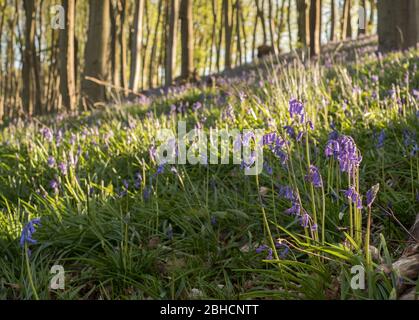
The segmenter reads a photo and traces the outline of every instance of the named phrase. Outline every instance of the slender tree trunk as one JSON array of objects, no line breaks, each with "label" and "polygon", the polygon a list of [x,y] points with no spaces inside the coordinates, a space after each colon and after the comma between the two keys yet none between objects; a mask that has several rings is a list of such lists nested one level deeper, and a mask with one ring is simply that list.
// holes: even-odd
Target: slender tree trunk
[{"label": "slender tree trunk", "polygon": [[259,4],[259,0],[256,0],[256,4],[257,16],[261,22],[263,35],[263,44],[266,45],[267,43],[267,33],[265,21],[264,10],[264,0],[260,3]]},{"label": "slender tree trunk", "polygon": [[127,33],[127,25],[126,21],[127,15],[127,4],[126,0],[118,0],[118,9],[120,17],[120,27],[118,35],[118,39],[120,50],[120,55],[119,59],[120,63],[120,70],[119,81],[121,86],[125,89],[124,94],[125,96],[129,95],[127,90],[129,86],[126,69],[128,65],[128,53],[126,33]]},{"label": "slender tree trunk", "polygon": [[231,51],[232,35],[232,31],[233,25],[231,16],[230,12],[231,8],[231,0],[223,0],[224,25],[225,29],[225,69],[227,70],[231,69]]},{"label": "slender tree trunk", "polygon": [[367,24],[365,20],[366,20],[366,0],[359,0],[359,9],[362,10],[364,14],[363,17],[359,17],[359,19],[364,18],[364,28],[358,28],[358,36],[361,36],[366,34],[367,28]]},{"label": "slender tree trunk", "polygon": [[173,76],[173,70],[176,58],[177,34],[178,21],[179,11],[178,13],[179,7],[179,0],[170,0],[169,21],[168,39],[166,49],[166,57],[165,80],[165,85],[168,86],[172,84]]},{"label": "slender tree trunk", "polygon": [[131,57],[130,78],[129,89],[135,92],[139,89],[141,70],[141,60],[142,38],[143,22],[144,0],[136,0],[135,4],[134,27],[134,33],[132,37],[131,48]]},{"label": "slender tree trunk", "polygon": [[149,72],[148,76],[149,80],[149,87],[152,88],[154,87],[154,75],[155,77],[154,70],[154,64],[157,59],[156,57],[158,40],[158,32],[161,18],[162,6],[162,0],[159,0],[158,4],[157,23],[155,24],[155,28],[153,33],[154,37],[152,43],[150,59],[149,68]]},{"label": "slender tree trunk", "polygon": [[319,55],[321,46],[320,47],[321,25],[321,0],[311,0],[310,9],[310,52],[311,56]]},{"label": "slender tree trunk", "polygon": [[370,14],[368,24],[368,31],[369,33],[373,33],[373,29],[375,16],[376,7],[375,0],[370,0]]},{"label": "slender tree trunk", "polygon": [[380,0],[378,3],[378,26],[379,46],[379,50],[384,52],[394,50],[406,49],[412,46],[416,46],[419,41],[419,0],[401,0],[397,2],[389,0]]},{"label": "slender tree trunk", "polygon": [[212,72],[213,60],[214,56],[213,54],[215,49],[215,56],[217,51],[216,46],[216,33],[217,19],[216,0],[212,0],[211,2],[212,18],[212,25],[211,44],[211,55],[209,61],[209,74],[213,73]]},{"label": "slender tree trunk", "polygon": [[192,6],[192,0],[181,0],[180,19],[181,19],[182,51],[181,76],[183,79],[190,80],[194,72],[194,55],[193,57],[194,49],[193,19]]},{"label": "slender tree trunk", "polygon": [[336,0],[331,0],[331,6],[330,8],[331,12],[330,31],[330,41],[334,42],[337,41],[337,11]]},{"label": "slender tree trunk", "polygon": [[243,51],[244,61],[246,64],[247,60],[247,37],[245,21],[243,10],[241,8],[240,12],[241,24],[243,39]]},{"label": "slender tree trunk", "polygon": [[84,78],[82,84],[82,91],[88,107],[93,106],[98,103],[103,103],[106,99],[106,92],[105,87],[89,80],[85,77],[90,77],[98,79],[102,81],[108,81],[109,74],[108,69],[109,54],[110,22],[110,0],[89,0],[89,26],[86,46],[85,51],[85,63]]},{"label": "slender tree trunk", "polygon": [[77,106],[76,87],[76,73],[74,61],[75,49],[74,43],[75,33],[75,8],[76,0],[65,0],[63,1],[66,17],[65,29],[60,30],[60,88],[63,106],[69,111],[75,110]]},{"label": "slender tree trunk", "polygon": [[[277,31],[278,29],[277,44],[277,51],[275,52],[281,52],[281,36],[285,28],[285,6],[286,0],[283,0],[281,5],[280,12],[280,16]],[[287,13],[287,18],[289,18],[288,11]]]},{"label": "slender tree trunk", "polygon": [[301,46],[306,47],[309,45],[310,40],[309,33],[310,35],[309,28],[309,18],[307,0],[297,0],[298,22],[298,40]]},{"label": "slender tree trunk", "polygon": [[240,0],[236,0],[236,24],[236,34],[237,54],[237,58],[240,66],[242,63],[242,52],[241,43],[240,24],[240,15],[241,9]]},{"label": "slender tree trunk", "polygon": [[348,39],[352,37],[351,15],[351,0],[346,0],[344,1],[341,28],[341,40]]},{"label": "slender tree trunk", "polygon": [[[271,45],[275,53],[277,52],[275,44],[274,29],[273,12],[272,14],[273,10],[272,0],[268,0],[268,20],[270,39]],[[278,34],[278,38],[280,38],[280,33],[281,35],[280,31]]]},{"label": "slender tree trunk", "polygon": [[38,63],[35,43],[36,13],[36,9],[38,4],[38,0],[24,0],[23,5],[24,5],[26,21],[25,26],[25,47],[23,57],[23,66],[22,73],[23,83],[22,96],[24,112],[30,116],[36,113],[40,114],[41,104],[40,92],[38,88],[39,79],[37,79],[37,71]]},{"label": "slender tree trunk", "polygon": [[292,51],[293,49],[293,38],[292,34],[291,19],[291,8],[292,8],[291,4],[291,0],[288,0],[287,17],[288,34],[289,40],[289,50]]}]

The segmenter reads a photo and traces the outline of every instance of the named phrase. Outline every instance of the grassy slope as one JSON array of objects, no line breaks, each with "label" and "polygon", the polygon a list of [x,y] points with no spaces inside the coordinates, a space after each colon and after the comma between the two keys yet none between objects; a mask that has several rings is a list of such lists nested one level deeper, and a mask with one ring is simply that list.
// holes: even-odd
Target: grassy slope
[{"label": "grassy slope", "polygon": [[[193,297],[222,298],[272,297],[281,298],[389,297],[394,283],[382,276],[369,293],[353,292],[348,288],[348,272],[353,261],[363,261],[361,252],[323,253],[329,260],[319,261],[298,249],[293,237],[305,233],[294,218],[283,214],[291,202],[278,196],[278,186],[292,183],[309,209],[311,200],[308,183],[304,179],[306,168],[305,144],[291,140],[289,156],[294,168],[292,173],[269,151],[265,152],[266,163],[272,168],[272,175],[265,171],[257,181],[235,165],[190,165],[166,166],[163,173],[156,175],[157,167],[149,152],[159,127],[175,128],[176,120],[186,120],[190,129],[199,121],[206,127],[261,128],[287,136],[282,126],[291,124],[287,103],[292,96],[304,101],[308,117],[313,121],[315,128],[310,134],[309,147],[313,164],[319,167],[326,186],[326,242],[341,245],[345,238],[342,230],[347,226],[347,203],[341,191],[347,187],[343,176],[340,189],[334,182],[339,171],[331,169],[323,151],[333,125],[341,133],[353,136],[363,157],[360,169],[360,190],[363,195],[372,184],[380,183],[381,187],[373,212],[372,243],[383,250],[382,232],[393,257],[400,254],[407,233],[385,212],[393,211],[402,224],[409,225],[418,211],[418,156],[412,154],[413,145],[404,146],[406,131],[418,133],[418,106],[411,89],[419,88],[419,76],[417,72],[418,50],[378,59],[374,56],[364,57],[348,65],[337,63],[325,66],[300,64],[277,66],[261,76],[256,72],[220,81],[217,87],[181,89],[169,95],[141,105],[110,108],[107,112],[91,116],[87,114],[74,119],[44,119],[55,135],[51,143],[39,132],[45,126],[39,121],[12,124],[4,128],[0,141],[0,298],[34,298],[34,291],[30,284],[24,254],[18,243],[22,226],[30,219],[41,216],[42,224],[33,236],[39,243],[30,246],[32,253],[29,260],[35,289],[40,298],[132,299],[159,298],[187,299]],[[285,260],[266,262],[266,253],[257,254],[254,249],[262,244],[269,244],[263,224],[261,204],[268,216],[271,232],[295,245]],[[50,269],[53,264],[63,264],[66,270],[66,290],[49,291]],[[386,136],[383,148],[376,148],[378,136],[383,128]],[[64,175],[57,165],[63,162],[69,167]],[[51,167],[47,165],[49,155],[55,158],[56,164]],[[54,179],[60,184],[56,193],[50,184]],[[136,172],[142,177],[140,186],[135,186]],[[318,209],[323,199],[315,189]],[[61,128],[63,137],[57,145],[57,133]],[[305,248],[315,253],[322,252],[320,248]],[[71,165],[71,158],[78,157],[77,165]],[[197,101],[203,106],[194,111]],[[379,82],[373,81],[372,76],[379,76]],[[124,186],[123,179],[129,183],[128,190]],[[344,213],[343,219],[339,220],[339,211]],[[170,112],[172,104],[178,112]],[[394,87],[394,97],[388,93]]]}]

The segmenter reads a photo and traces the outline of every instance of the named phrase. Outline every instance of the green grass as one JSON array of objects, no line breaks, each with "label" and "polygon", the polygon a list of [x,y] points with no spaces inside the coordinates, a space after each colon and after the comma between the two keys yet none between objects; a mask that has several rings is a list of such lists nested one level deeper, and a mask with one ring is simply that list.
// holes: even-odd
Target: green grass
[{"label": "green grass", "polygon": [[[360,243],[350,245],[348,211],[342,190],[347,188],[346,177],[323,155],[332,123],[340,133],[352,136],[363,157],[359,170],[359,192],[364,195],[372,185],[380,183],[380,191],[372,209],[371,244],[378,248],[384,261],[388,264],[399,256],[408,237],[399,223],[385,212],[393,212],[403,226],[409,227],[418,211],[419,170],[417,153],[411,155],[413,146],[404,145],[404,130],[418,134],[418,103],[411,90],[419,87],[419,75],[416,70],[419,59],[419,50],[394,54],[378,59],[374,56],[361,57],[356,62],[326,66],[318,63],[285,65],[231,79],[215,87],[191,88],[155,99],[147,104],[111,107],[105,112],[88,113],[72,119],[51,117],[29,122],[13,122],[3,127],[0,141],[0,299],[9,299],[84,299],[186,299],[195,298],[228,299],[264,298],[269,299],[394,299],[397,275],[375,272],[377,260],[369,269],[367,291],[350,289],[351,266],[358,264],[368,266],[363,248],[367,213],[360,210]],[[178,120],[186,121],[190,130],[196,122],[206,118],[204,128],[260,128],[286,136],[283,126],[291,124],[287,102],[294,97],[302,101],[314,127],[307,144],[292,140],[290,144],[288,169],[268,150],[264,151],[265,160],[272,169],[272,176],[265,171],[257,178],[245,175],[239,165],[175,165],[176,173],[167,165],[164,172],[156,176],[157,164],[150,156],[149,149],[155,141],[158,128],[175,128]],[[284,211],[290,207],[290,202],[278,196],[279,185],[291,185],[298,190],[304,207],[312,215],[317,210],[319,241]],[[32,252],[28,260],[19,245],[20,233],[26,222],[40,216],[42,224],[34,234],[37,244],[29,246]],[[265,260],[266,252],[258,254],[255,249],[263,244],[270,246],[280,237],[291,249],[286,259]],[[307,150],[312,164],[319,168],[324,182],[324,194],[304,180],[308,166]],[[51,267],[56,264],[64,265],[66,275],[65,290],[49,290]],[[47,166],[48,157],[53,156],[57,163],[69,161],[79,153],[77,166],[69,166],[65,176],[56,168]],[[46,125],[54,131],[54,140],[50,143],[39,132]],[[378,135],[384,128],[386,137],[383,148],[376,148]],[[170,114],[170,105],[187,105],[182,113]],[[139,188],[134,188],[134,176],[138,171],[142,178]],[[53,178],[60,184],[56,194],[49,184]],[[60,128],[64,133],[57,147],[55,135]],[[126,194],[121,194],[124,179],[130,183]],[[192,105],[199,100],[203,107],[194,112]],[[236,117],[225,117],[230,105]],[[324,204],[325,228],[320,222]],[[378,83],[371,80],[374,75],[380,76]],[[395,89],[394,97],[389,96],[389,89]],[[27,263],[33,280],[31,286]]]}]

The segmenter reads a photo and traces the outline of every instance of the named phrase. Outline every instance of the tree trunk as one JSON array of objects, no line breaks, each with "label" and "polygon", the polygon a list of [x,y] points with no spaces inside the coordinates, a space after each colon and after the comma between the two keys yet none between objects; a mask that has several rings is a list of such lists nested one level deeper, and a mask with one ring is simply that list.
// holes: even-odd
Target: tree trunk
[{"label": "tree trunk", "polygon": [[166,57],[165,80],[165,85],[169,87],[172,83],[173,77],[173,69],[176,59],[177,33],[179,10],[179,0],[170,0],[169,21],[168,39],[166,47]]},{"label": "tree trunk", "polygon": [[319,55],[320,53],[321,45],[320,47],[321,25],[321,0],[311,0],[310,9],[310,55],[312,56]]},{"label": "tree trunk", "polygon": [[351,15],[351,0],[345,0],[344,2],[342,18],[341,25],[341,40],[347,39],[352,37]]},{"label": "tree trunk", "polygon": [[292,35],[291,18],[291,0],[288,0],[287,17],[288,36],[289,38],[289,50],[292,51],[293,49],[293,39]]},{"label": "tree trunk", "polygon": [[88,107],[92,107],[96,104],[106,102],[106,92],[105,87],[85,78],[90,77],[103,81],[108,81],[109,74],[108,70],[110,28],[110,0],[89,0],[89,26],[85,51],[85,63],[84,78],[82,84],[82,91]]},{"label": "tree trunk", "polygon": [[361,18],[364,20],[361,24],[361,20],[359,23],[361,27],[362,24],[363,28],[358,28],[358,36],[365,35],[367,30],[366,31],[367,26],[366,19],[366,0],[359,0],[360,2],[359,7],[359,11],[361,11],[362,9],[363,15],[358,18],[361,19]]},{"label": "tree trunk", "polygon": [[232,34],[232,30],[233,26],[232,22],[231,13],[230,15],[231,4],[230,0],[223,0],[224,25],[225,29],[225,69],[227,70],[231,69],[231,52]]},{"label": "tree trunk", "polygon": [[379,46],[379,50],[384,52],[394,50],[406,49],[417,44],[419,41],[419,30],[418,26],[419,20],[419,0],[400,0],[397,3],[391,0],[382,0],[378,2],[378,26]]},{"label": "tree trunk", "polygon": [[330,6],[331,14],[330,33],[330,41],[334,42],[337,41],[337,8],[335,0],[331,0],[331,8]]},{"label": "tree trunk", "polygon": [[181,0],[180,18],[181,20],[181,33],[182,51],[181,76],[183,79],[190,80],[194,72],[194,55],[193,57],[194,49],[193,19],[192,12],[192,0]]},{"label": "tree trunk", "polygon": [[142,38],[143,22],[144,0],[136,0],[135,4],[134,27],[134,33],[132,37],[131,48],[131,56],[130,79],[129,86],[130,90],[136,92],[139,87],[141,71],[141,60]]},{"label": "tree trunk", "polygon": [[149,80],[149,88],[153,88],[154,86],[154,64],[157,60],[156,53],[157,55],[158,34],[159,27],[161,18],[162,6],[162,0],[159,0],[158,5],[157,19],[157,23],[155,24],[155,28],[153,33],[154,37],[152,43],[150,60],[149,67],[149,72],[148,76]]},{"label": "tree trunk", "polygon": [[129,84],[127,79],[127,75],[126,68],[128,64],[127,57],[128,57],[127,38],[126,39],[127,27],[126,21],[127,15],[127,4],[126,0],[119,0],[118,3],[118,9],[120,17],[120,27],[118,36],[118,40],[120,48],[120,76],[119,74],[120,81],[120,85],[125,89],[124,94],[126,97],[128,94],[128,90]]},{"label": "tree trunk", "polygon": [[37,79],[38,74],[37,69],[39,65],[36,51],[35,40],[36,16],[36,8],[38,4],[38,0],[24,0],[23,4],[24,8],[26,21],[25,28],[25,47],[23,55],[23,59],[22,76],[23,80],[22,97],[24,111],[29,117],[35,113],[39,114],[41,110],[41,99],[40,94],[42,93],[38,90],[39,78]]},{"label": "tree trunk", "polygon": [[308,46],[310,41],[309,32],[309,16],[307,12],[308,10],[308,6],[306,0],[297,0],[298,22],[298,40],[301,46],[306,47]]},{"label": "tree trunk", "polygon": [[[269,29],[270,39],[271,45],[275,53],[277,52],[275,44],[274,33],[274,24],[272,12],[273,10],[272,0],[268,0],[268,17]],[[280,38],[281,32],[278,32],[278,38]]]},{"label": "tree trunk", "polygon": [[62,98],[62,105],[69,111],[75,110],[77,106],[76,89],[76,74],[74,61],[75,49],[74,43],[75,33],[75,4],[76,0],[64,0],[63,3],[65,11],[66,17],[65,29],[60,30],[60,90]]},{"label": "tree trunk", "polygon": [[238,64],[241,65],[242,63],[242,50],[241,46],[240,21],[240,17],[241,7],[240,0],[236,0],[236,9],[235,7],[236,13],[235,11],[236,17],[236,38],[237,50],[237,54]]}]

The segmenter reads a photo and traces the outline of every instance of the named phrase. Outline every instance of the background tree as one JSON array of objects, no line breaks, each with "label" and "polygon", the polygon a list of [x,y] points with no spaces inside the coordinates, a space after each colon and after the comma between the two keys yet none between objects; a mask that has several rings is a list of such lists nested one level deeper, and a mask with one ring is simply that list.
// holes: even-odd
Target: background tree
[{"label": "background tree", "polygon": [[411,46],[415,46],[419,41],[419,0],[401,0],[397,2],[389,0],[380,0],[378,3],[378,25],[379,47],[379,51],[385,51],[405,49]]},{"label": "background tree", "polygon": [[310,9],[310,52],[311,56],[320,54],[321,36],[321,0],[311,0]]},{"label": "background tree", "polygon": [[165,78],[165,82],[166,86],[172,85],[173,76],[173,72],[174,64],[176,60],[177,33],[179,13],[179,0],[170,0],[169,16],[168,39],[166,47],[166,57]]},{"label": "background tree", "polygon": [[110,33],[110,0],[89,0],[89,21],[88,36],[85,51],[85,63],[84,78],[82,84],[82,90],[87,106],[93,106],[98,103],[103,103],[106,99],[105,90],[105,86],[86,78],[89,77],[102,81],[108,81],[109,71],[109,67],[108,63],[109,59]]},{"label": "background tree", "polygon": [[139,87],[141,72],[141,60],[142,38],[143,23],[144,3],[145,0],[136,0],[135,3],[134,26],[134,30],[131,43],[131,56],[130,79],[129,86],[130,90],[136,92]]},{"label": "background tree", "polygon": [[181,0],[180,16],[181,22],[182,53],[181,66],[181,77],[184,79],[190,79],[194,72],[194,36],[193,21],[192,4],[192,0]]},{"label": "background tree", "polygon": [[64,0],[63,5],[65,12],[65,28],[60,31],[60,91],[61,93],[63,106],[70,111],[75,110],[77,106],[76,87],[75,51],[75,44],[74,40],[75,36],[75,0]]}]

